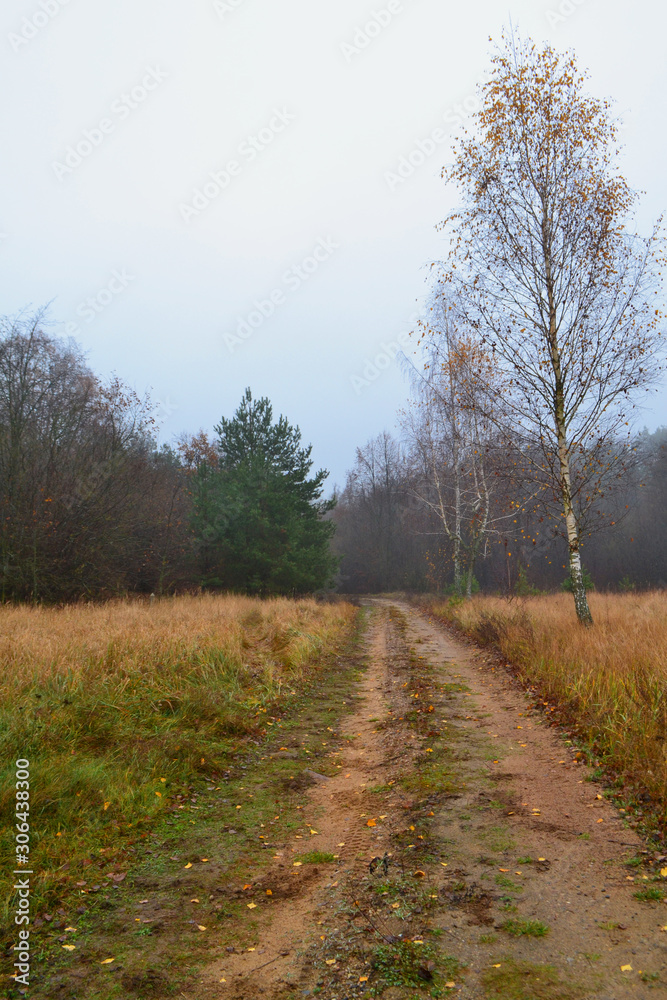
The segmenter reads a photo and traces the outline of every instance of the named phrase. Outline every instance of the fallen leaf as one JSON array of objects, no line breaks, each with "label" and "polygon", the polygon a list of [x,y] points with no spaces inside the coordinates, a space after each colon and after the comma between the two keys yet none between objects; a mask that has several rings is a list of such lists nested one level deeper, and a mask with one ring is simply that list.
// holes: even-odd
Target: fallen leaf
[{"label": "fallen leaf", "polygon": [[499,871],[505,873],[509,872],[509,869],[499,868]]},{"label": "fallen leaf", "polygon": [[200,931],[204,931],[207,929],[206,926],[202,925],[197,925],[199,930]]},{"label": "fallen leaf", "polygon": [[253,909],[256,908],[257,904],[252,903],[248,903],[250,904],[247,904],[247,908]]},{"label": "fallen leaf", "polygon": [[375,827],[376,825],[376,820],[374,819],[369,819],[366,825],[369,827]]},{"label": "fallen leaf", "polygon": [[400,903],[393,903],[392,905],[391,903],[391,908],[393,908],[395,909],[400,907]]},{"label": "fallen leaf", "polygon": [[106,811],[110,805],[112,803],[108,802],[105,802],[104,805],[104,811]]},{"label": "fallen leaf", "polygon": [[329,959],[331,960],[326,960],[326,964],[330,966],[336,964],[336,960],[334,959]]},{"label": "fallen leaf", "polygon": [[266,891],[266,895],[268,896],[272,896],[272,890],[268,889]]},{"label": "fallen leaf", "polygon": [[538,861],[542,862],[546,861],[546,858],[541,857],[537,859],[539,860]]},{"label": "fallen leaf", "polygon": [[72,951],[76,949],[76,946],[72,945],[62,945],[63,949],[70,951]]},{"label": "fallen leaf", "polygon": [[65,928],[65,932],[76,932],[77,930],[77,928],[72,926]]},{"label": "fallen leaf", "polygon": [[597,823],[602,823],[604,821],[603,818],[599,818],[597,821]]},{"label": "fallen leaf", "polygon": [[221,978],[219,981],[219,982],[224,983],[227,981],[225,978]]},{"label": "fallen leaf", "polygon": [[[337,844],[338,847],[342,847],[345,846],[345,842],[342,842]],[[666,869],[666,873],[667,875],[667,871]]]},{"label": "fallen leaf", "polygon": [[368,976],[360,976],[359,978],[359,982],[367,982],[369,978]]},{"label": "fallen leaf", "polygon": [[200,858],[201,862],[206,863],[210,860],[207,858]]},{"label": "fallen leaf", "polygon": [[667,877],[667,868],[662,868],[660,871],[661,876],[663,877]]},{"label": "fallen leaf", "polygon": [[162,797],[162,793],[158,791],[156,791],[155,794],[158,797]]},{"label": "fallen leaf", "polygon": [[448,863],[440,862],[440,863],[443,867],[447,867],[448,865]]},{"label": "fallen leaf", "polygon": [[455,988],[456,984],[455,982],[446,982],[445,985],[445,987],[451,989]]},{"label": "fallen leaf", "polygon": [[318,831],[313,829],[310,829],[310,834],[313,835],[317,835],[318,833]]},{"label": "fallen leaf", "polygon": [[251,884],[245,884],[243,887],[243,891],[247,890],[245,889],[249,889],[252,887]]},{"label": "fallen leaf", "polygon": [[199,903],[201,901],[197,898],[192,898],[190,901],[195,903]]},{"label": "fallen leaf", "polygon": [[632,966],[629,964],[620,967],[622,971],[626,972],[627,971],[632,971]]},{"label": "fallen leaf", "polygon": [[113,881],[116,883],[119,883],[123,881],[126,877],[126,873],[116,873],[111,876]]},{"label": "fallen leaf", "polygon": [[113,963],[115,960],[115,958],[109,958],[104,960],[103,960],[99,963],[103,965]]},{"label": "fallen leaf", "polygon": [[501,966],[501,964],[500,963],[492,965],[492,968],[500,968]]},{"label": "fallen leaf", "polygon": [[302,866],[302,863],[300,862],[295,862],[294,861],[293,866],[296,867]]},{"label": "fallen leaf", "polygon": [[184,866],[185,869],[188,869],[192,867],[192,863],[189,863]]},{"label": "fallen leaf", "polygon": [[424,877],[426,873],[422,870],[418,870],[413,873],[414,877]]}]

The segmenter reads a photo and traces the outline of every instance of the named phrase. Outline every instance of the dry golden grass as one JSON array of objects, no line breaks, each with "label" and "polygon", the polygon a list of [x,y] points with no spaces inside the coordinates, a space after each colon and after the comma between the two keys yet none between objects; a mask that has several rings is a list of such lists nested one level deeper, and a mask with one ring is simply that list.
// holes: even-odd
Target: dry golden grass
[{"label": "dry golden grass", "polygon": [[57,609],[0,606],[0,747],[2,754],[0,804],[2,823],[0,848],[6,859],[14,852],[14,760],[26,757],[30,762],[31,866],[40,873],[36,904],[58,895],[61,865],[73,870],[89,852],[115,843],[156,819],[170,794],[189,786],[195,777],[219,775],[233,763],[246,738],[261,738],[270,714],[279,714],[312,683],[351,634],[356,612],[350,605],[279,599],[267,601],[241,597],[200,596],[147,601],[132,600]]},{"label": "dry golden grass", "polygon": [[524,682],[534,686],[544,700],[595,749],[595,755],[636,791],[642,788],[652,799],[651,812],[664,832],[667,828],[667,595],[660,592],[612,596],[592,593],[589,598],[595,626],[588,630],[577,624],[571,594],[507,600],[481,596],[457,606],[431,599],[427,604],[429,610],[453,623],[480,644],[494,646],[519,673]]}]

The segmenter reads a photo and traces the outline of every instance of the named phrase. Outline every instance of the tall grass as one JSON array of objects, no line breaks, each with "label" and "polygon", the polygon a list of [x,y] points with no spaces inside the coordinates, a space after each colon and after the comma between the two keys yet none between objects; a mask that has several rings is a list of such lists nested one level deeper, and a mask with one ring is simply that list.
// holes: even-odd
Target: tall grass
[{"label": "tall grass", "polygon": [[663,834],[667,831],[667,595],[657,592],[634,595],[589,595],[595,626],[587,630],[577,624],[570,595],[535,597],[511,601],[481,596],[457,606],[436,599],[423,602],[428,611],[449,621],[478,643],[496,648],[516,670],[525,684],[534,686],[549,708],[592,746],[596,755],[628,785],[642,793]]},{"label": "tall grass", "polygon": [[[201,596],[165,599],[151,603],[137,600],[55,609],[0,606],[0,748],[2,755],[0,794],[2,856],[10,861],[13,852],[15,759],[28,758],[31,772],[30,806],[31,866],[39,875],[37,906],[55,898],[92,849],[117,843],[153,821],[173,794],[196,778],[224,773],[244,739],[262,737],[270,713],[279,714],[294,695],[299,693],[350,633],[355,610],[348,605],[282,600],[261,601],[242,597]],[[11,878],[2,898],[6,913],[11,894]]]}]

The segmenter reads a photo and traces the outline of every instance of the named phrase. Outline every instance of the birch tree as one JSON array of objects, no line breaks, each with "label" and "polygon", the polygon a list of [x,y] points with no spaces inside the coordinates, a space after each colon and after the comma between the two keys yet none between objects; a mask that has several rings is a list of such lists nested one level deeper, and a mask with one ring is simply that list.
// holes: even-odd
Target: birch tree
[{"label": "birch tree", "polygon": [[[457,140],[453,165],[443,170],[443,178],[458,187],[461,205],[441,225],[450,238],[450,251],[441,268],[441,279],[463,304],[468,322],[478,331],[504,387],[505,424],[535,469],[536,478],[547,481],[558,497],[577,617],[583,625],[593,624],[582,577],[580,519],[586,507],[596,502],[599,488],[589,480],[592,468],[603,478],[622,457],[608,448],[629,421],[637,392],[649,389],[658,377],[662,315],[659,309],[661,250],[660,221],[646,239],[631,230],[636,197],[619,171],[616,132],[608,102],[590,96],[572,53],[562,54],[514,35],[505,36],[492,59],[492,70],[481,90],[481,107],[475,117],[476,131]],[[589,477],[586,489],[576,489],[580,471]]]},{"label": "birch tree", "polygon": [[455,592],[470,598],[476,560],[488,551],[489,540],[506,516],[498,507],[499,482],[494,472],[493,438],[497,433],[488,415],[496,405],[495,397],[499,391],[491,361],[475,337],[457,324],[457,309],[439,292],[435,293],[427,320],[420,321],[419,332],[426,354],[423,374],[413,369],[412,380],[416,398],[403,418],[402,425],[410,443],[414,468],[410,490],[434,517],[451,546]]}]

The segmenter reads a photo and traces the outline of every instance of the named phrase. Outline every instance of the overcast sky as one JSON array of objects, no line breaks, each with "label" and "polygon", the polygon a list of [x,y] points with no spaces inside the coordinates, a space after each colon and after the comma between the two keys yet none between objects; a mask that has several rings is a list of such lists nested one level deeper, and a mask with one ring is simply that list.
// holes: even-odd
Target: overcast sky
[{"label": "overcast sky", "polygon": [[[591,70],[590,92],[611,98],[624,122],[624,170],[633,188],[644,190],[638,224],[645,230],[665,208],[666,8],[646,0],[520,0],[507,4],[481,0],[465,5],[433,0],[96,0],[3,0],[0,22],[3,150],[0,253],[3,315],[50,302],[54,331],[76,337],[97,373],[115,372],[141,392],[149,389],[161,405],[161,440],[171,441],[182,431],[210,430],[222,415],[232,415],[246,386],[270,398],[313,445],[316,464],[331,469],[330,485],[343,482],[357,447],[385,428],[391,429],[408,390],[392,355],[402,346],[426,292],[428,262],[443,256],[442,236],[434,228],[453,204],[440,175],[457,124],[476,107],[476,85],[487,71],[491,42],[510,20],[533,39],[575,49],[581,67]],[[643,420],[651,428],[667,421],[663,392]],[[436,147],[428,138],[438,128],[446,138]]]}]

